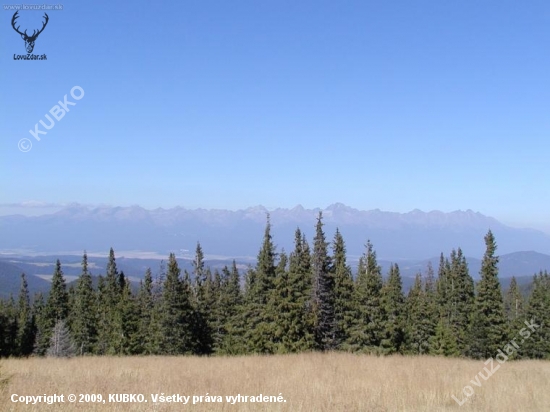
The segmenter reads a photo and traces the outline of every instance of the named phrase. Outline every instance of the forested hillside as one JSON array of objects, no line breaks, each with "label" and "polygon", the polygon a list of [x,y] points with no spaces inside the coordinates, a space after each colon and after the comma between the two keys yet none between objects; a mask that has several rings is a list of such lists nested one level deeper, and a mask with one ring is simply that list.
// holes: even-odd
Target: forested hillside
[{"label": "forested hillside", "polygon": [[[499,280],[495,238],[490,230],[484,238],[486,249],[481,265],[480,280],[475,284],[461,249],[453,250],[446,256],[442,254],[437,269],[429,265],[422,274],[418,274],[413,287],[404,295],[399,265],[393,263],[384,277],[373,245],[369,240],[355,275],[347,262],[345,240],[338,229],[332,241],[326,239],[320,212],[311,244],[298,228],[295,233],[294,248],[290,253],[275,248],[268,219],[256,264],[241,272],[234,263],[219,270],[206,267],[202,247],[197,244],[192,270],[182,272],[174,254],[170,254],[165,269],[154,275],[148,268],[137,292],[133,290],[126,275],[117,268],[115,252],[111,249],[105,276],[100,276],[96,287],[92,281],[85,252],[82,261],[82,271],[75,285],[68,290],[60,262],[56,264],[49,294],[30,297],[26,278],[22,274],[20,296],[0,302],[0,356],[66,355],[167,355],[190,354],[207,355],[262,354],[336,350],[382,354],[428,354],[480,358],[492,356],[525,328],[525,320],[546,326],[550,320],[550,279],[547,272],[535,274],[532,293],[526,301],[513,278],[509,290],[503,295]],[[550,332],[543,326],[532,332],[532,336],[520,345],[515,356],[527,358],[550,358]]]}]

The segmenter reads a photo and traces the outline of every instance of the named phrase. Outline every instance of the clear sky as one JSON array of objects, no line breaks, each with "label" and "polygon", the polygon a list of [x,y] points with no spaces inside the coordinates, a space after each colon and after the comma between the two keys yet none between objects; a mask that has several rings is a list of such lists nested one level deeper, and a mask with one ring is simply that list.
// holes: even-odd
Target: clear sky
[{"label": "clear sky", "polygon": [[[378,208],[391,211],[472,209],[513,224],[549,229],[550,77],[550,1],[272,1],[141,1],[123,2],[62,0],[63,11],[49,11],[49,23],[36,41],[34,54],[47,54],[47,61],[15,61],[13,54],[25,54],[24,42],[10,25],[14,11],[1,9],[0,50],[0,204],[36,201],[55,203],[78,202],[87,204],[138,205],[148,208],[176,206],[237,209],[259,204],[269,207],[323,207],[338,201],[360,209]],[[84,89],[84,96],[37,142],[30,133],[56,103],[76,87]],[[41,27],[42,11],[20,11],[17,25],[30,30]],[[28,153],[18,150],[18,141],[27,137],[33,147]]]}]

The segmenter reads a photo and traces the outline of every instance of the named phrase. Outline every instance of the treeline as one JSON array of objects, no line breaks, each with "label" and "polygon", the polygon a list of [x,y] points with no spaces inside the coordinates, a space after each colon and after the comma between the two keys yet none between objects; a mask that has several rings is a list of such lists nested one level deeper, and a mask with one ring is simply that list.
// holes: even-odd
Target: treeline
[{"label": "treeline", "polygon": [[[512,339],[518,343],[514,358],[550,358],[550,278],[546,272],[535,275],[533,292],[526,302],[513,278],[509,290],[503,295],[498,278],[498,260],[494,235],[489,231],[485,237],[486,249],[482,264],[481,279],[476,285],[469,272],[465,257],[459,248],[446,257],[442,253],[437,273],[429,264],[424,276],[418,274],[413,287],[404,296],[398,264],[393,264],[384,280],[372,243],[368,242],[355,276],[347,262],[344,239],[337,229],[332,243],[326,240],[320,213],[311,246],[298,228],[295,234],[294,250],[288,254],[284,251],[277,252],[272,239],[269,217],[255,267],[250,267],[241,275],[235,263],[218,271],[205,267],[203,251],[198,243],[191,273],[181,272],[174,254],[170,254],[166,267],[154,277],[148,268],[137,292],[133,290],[127,277],[117,269],[114,252],[111,248],[105,276],[99,276],[97,285],[93,284],[85,252],[82,261],[82,272],[75,286],[67,290],[60,262],[57,261],[50,292],[46,299],[39,293],[31,301],[24,274],[19,296],[0,303],[0,356],[137,355],[212,355],[263,354],[337,350],[379,354],[423,354],[479,358],[492,357]],[[526,320],[542,325],[524,342],[519,334]]]}]

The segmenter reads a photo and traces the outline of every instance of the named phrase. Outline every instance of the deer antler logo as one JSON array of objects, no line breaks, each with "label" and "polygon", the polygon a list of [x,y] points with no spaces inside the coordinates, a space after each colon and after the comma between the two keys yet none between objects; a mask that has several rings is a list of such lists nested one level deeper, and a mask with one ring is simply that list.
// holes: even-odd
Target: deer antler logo
[{"label": "deer antler logo", "polygon": [[25,42],[25,46],[28,53],[32,53],[34,48],[35,42],[40,33],[44,30],[49,20],[49,18],[47,14],[44,15],[45,21],[42,28],[39,30],[34,30],[31,36],[27,35],[27,29],[25,32],[21,32],[19,29],[20,26],[16,27],[15,28],[16,20],[18,17],[18,11],[16,11],[12,18],[11,24],[13,28],[17,33],[21,35],[22,38]]}]

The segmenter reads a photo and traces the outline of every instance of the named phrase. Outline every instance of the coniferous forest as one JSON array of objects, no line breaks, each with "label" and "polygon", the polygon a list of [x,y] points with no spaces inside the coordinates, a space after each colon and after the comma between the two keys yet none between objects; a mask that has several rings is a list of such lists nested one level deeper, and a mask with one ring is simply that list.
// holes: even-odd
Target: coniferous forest
[{"label": "coniferous forest", "polygon": [[117,269],[115,255],[111,248],[105,275],[94,282],[88,268],[86,252],[82,260],[82,272],[75,286],[67,289],[59,259],[56,265],[49,294],[30,297],[25,277],[22,273],[20,295],[0,303],[0,357],[114,355],[225,355],[289,353],[333,350],[377,354],[438,355],[482,359],[494,356],[532,320],[540,326],[515,352],[514,358],[550,359],[550,345],[550,278],[546,272],[535,275],[532,293],[527,299],[523,297],[514,278],[509,289],[503,294],[499,281],[495,239],[490,230],[485,237],[486,248],[477,285],[469,272],[465,257],[460,249],[452,250],[448,256],[441,254],[439,268],[427,267],[425,274],[418,274],[413,287],[404,295],[399,265],[393,264],[384,277],[373,245],[368,240],[355,275],[347,263],[345,241],[338,229],[332,240],[326,238],[320,213],[311,244],[298,228],[295,233],[294,248],[290,253],[275,250],[269,217],[255,266],[240,272],[235,264],[220,271],[205,267],[203,250],[198,243],[191,273],[181,271],[174,254],[170,254],[166,266],[155,276],[148,268],[136,291],[125,275]]}]

